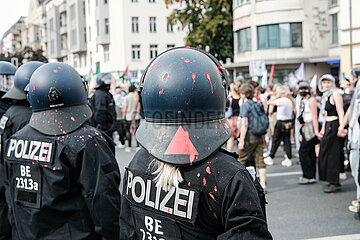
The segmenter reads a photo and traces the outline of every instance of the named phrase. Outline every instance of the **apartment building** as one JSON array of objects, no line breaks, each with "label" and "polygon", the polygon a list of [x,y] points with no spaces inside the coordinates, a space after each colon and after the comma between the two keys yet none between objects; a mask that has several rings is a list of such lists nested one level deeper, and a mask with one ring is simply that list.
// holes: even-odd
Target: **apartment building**
[{"label": "apartment building", "polygon": [[22,16],[4,33],[1,40],[0,41],[0,52],[1,54],[5,54],[21,49],[23,46],[21,35],[22,35],[22,28],[24,24],[25,18],[26,17]]},{"label": "apartment building", "polygon": [[29,14],[25,31],[27,38],[23,41],[35,48],[42,48],[45,52],[50,61],[58,61],[65,62],[75,67],[79,73],[86,75],[92,70],[93,74],[97,71],[114,73],[120,75],[128,68],[130,77],[134,80],[140,78],[140,74],[146,67],[150,60],[166,49],[177,46],[184,46],[186,33],[181,29],[180,25],[168,25],[167,20],[173,9],[179,5],[166,6],[163,0],[41,0],[30,0]]},{"label": "apartment building", "polygon": [[339,40],[341,36],[338,31],[340,8],[336,0],[234,0],[233,12],[234,18],[233,30],[234,32],[234,62],[226,66],[234,71],[234,79],[241,75],[246,79],[251,79],[250,68],[253,62],[260,62],[265,63],[267,71],[270,72],[271,65],[275,63],[275,74],[273,82],[281,82],[288,81],[289,77],[294,73],[301,63],[304,63],[305,69],[305,79],[310,80],[314,74],[320,75],[325,73],[329,73],[338,76],[339,74],[341,46]]},{"label": "apartment building", "polygon": [[[350,0],[339,0],[338,4],[341,12],[340,18],[339,33],[339,41],[341,45],[341,63],[340,69],[341,73],[344,73],[345,77],[350,77],[349,70],[354,67],[360,67],[360,20],[358,12],[360,8],[360,1],[356,0],[351,0],[352,13],[351,14],[351,29],[350,26]],[[350,36],[350,28],[351,30],[351,39]],[[351,58],[352,60],[352,67],[351,64]],[[351,42],[351,47],[349,46]],[[352,51],[349,50],[352,49]]]}]

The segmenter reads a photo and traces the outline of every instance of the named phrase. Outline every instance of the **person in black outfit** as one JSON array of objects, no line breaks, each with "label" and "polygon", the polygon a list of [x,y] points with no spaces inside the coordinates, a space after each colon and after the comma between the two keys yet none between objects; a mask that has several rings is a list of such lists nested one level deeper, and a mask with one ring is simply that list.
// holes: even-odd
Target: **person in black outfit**
[{"label": "person in black outfit", "polygon": [[90,108],[92,109],[93,115],[91,119],[90,124],[98,129],[104,131],[111,139],[112,137],[113,129],[115,125],[116,119],[115,103],[112,94],[109,92],[112,79],[111,75],[107,73],[99,73],[96,79],[96,90],[94,94],[89,101]]},{"label": "person in black outfit", "polygon": [[[17,69],[14,65],[8,62],[4,61],[0,61],[0,98],[2,98],[6,93],[9,89],[9,86],[11,86],[13,82],[13,78],[15,73]],[[8,99],[1,99],[0,102],[0,119],[2,116],[11,105],[12,101]]]},{"label": "person in black outfit", "polygon": [[[231,132],[225,113],[226,98],[229,81],[224,69],[212,55],[201,50],[181,47],[171,49],[161,54],[150,63],[141,80],[140,86],[145,116],[145,120],[137,130],[136,137],[143,148],[136,153],[125,172],[120,220],[120,239],[216,239],[273,239],[268,230],[263,208],[251,175],[242,164],[237,161],[237,156],[221,149],[222,145],[229,139]],[[160,63],[162,67],[155,71]]]},{"label": "person in black outfit", "polygon": [[[34,63],[30,63],[23,65],[22,70],[18,69],[16,72],[14,83],[15,86],[8,91],[9,92],[2,91],[2,96],[0,106],[1,117],[0,124],[1,146],[3,146],[3,142],[13,134],[27,124],[31,115],[31,110],[27,101],[26,100],[26,96],[24,92],[25,87],[28,83],[33,70],[28,67]],[[0,239],[11,239],[11,227],[8,218],[8,209],[5,198],[4,174],[2,165],[3,163],[0,159]],[[16,70],[15,66],[6,62],[0,62],[0,74],[8,73],[9,74]],[[11,100],[16,100],[15,104],[9,108]],[[29,69],[29,75],[26,75]]]},{"label": "person in black outfit", "polygon": [[320,137],[319,132],[319,126],[317,114],[317,108],[316,99],[312,97],[310,84],[305,81],[299,82],[299,94],[301,97],[300,107],[300,111],[298,119],[301,127],[300,128],[301,140],[299,152],[299,156],[303,174],[299,179],[299,184],[311,184],[316,182],[316,158],[315,147],[319,142],[318,137]]},{"label": "person in black outfit", "polygon": [[85,124],[92,114],[87,102],[87,89],[79,74],[71,67],[62,63],[48,63],[38,68],[33,74],[30,80],[28,98],[32,108],[32,114],[29,124],[9,138],[5,143],[3,156],[6,173],[7,199],[11,207],[9,212],[12,221],[12,239],[19,239],[118,239],[119,231],[119,221],[120,195],[119,191],[120,175],[117,163],[114,154],[114,147],[109,137],[98,130]]},{"label": "person in black outfit", "polygon": [[319,79],[319,88],[321,92],[323,92],[321,114],[324,113],[324,123],[320,135],[321,138],[318,165],[319,165],[319,176],[320,180],[329,182],[322,190],[326,193],[333,193],[341,190],[339,175],[341,171],[341,163],[344,143],[344,139],[338,136],[337,136],[339,125],[339,123],[343,122],[344,113],[343,106],[343,102],[341,94],[335,90],[335,80],[333,76],[329,74],[326,74]]}]

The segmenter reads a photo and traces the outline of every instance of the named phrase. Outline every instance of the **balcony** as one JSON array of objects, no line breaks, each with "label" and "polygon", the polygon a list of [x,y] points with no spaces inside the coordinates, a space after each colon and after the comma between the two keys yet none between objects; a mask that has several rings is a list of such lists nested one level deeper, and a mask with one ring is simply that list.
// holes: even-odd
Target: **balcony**
[{"label": "balcony", "polygon": [[67,25],[64,25],[60,27],[60,32],[59,30],[60,34],[60,35],[67,34]]}]

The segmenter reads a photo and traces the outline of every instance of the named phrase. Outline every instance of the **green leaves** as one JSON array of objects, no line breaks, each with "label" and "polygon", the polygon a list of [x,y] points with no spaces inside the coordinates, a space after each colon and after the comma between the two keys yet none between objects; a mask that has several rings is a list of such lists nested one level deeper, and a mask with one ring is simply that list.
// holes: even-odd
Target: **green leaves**
[{"label": "green leaves", "polygon": [[181,4],[180,8],[174,10],[168,19],[169,23],[173,23],[180,22],[183,30],[187,29],[189,32],[186,38],[186,45],[203,49],[207,49],[212,54],[220,60],[225,62],[227,57],[233,59],[233,33],[232,0],[164,0],[167,5],[177,3]]}]

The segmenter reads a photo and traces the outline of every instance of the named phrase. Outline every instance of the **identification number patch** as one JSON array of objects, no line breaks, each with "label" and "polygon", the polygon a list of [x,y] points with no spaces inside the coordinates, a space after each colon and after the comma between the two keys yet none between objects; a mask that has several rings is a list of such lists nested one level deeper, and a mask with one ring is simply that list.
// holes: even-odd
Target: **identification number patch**
[{"label": "identification number patch", "polygon": [[20,163],[13,165],[14,175],[12,185],[12,187],[15,191],[15,201],[25,206],[36,208],[40,208],[41,194],[41,173],[38,164],[31,165],[33,164],[24,164]]},{"label": "identification number patch", "polygon": [[135,221],[135,226],[137,234],[139,239],[144,240],[162,240],[177,239],[181,239],[180,232],[177,225],[175,221],[166,217],[156,214],[147,210],[141,209],[135,207],[132,210]]}]

